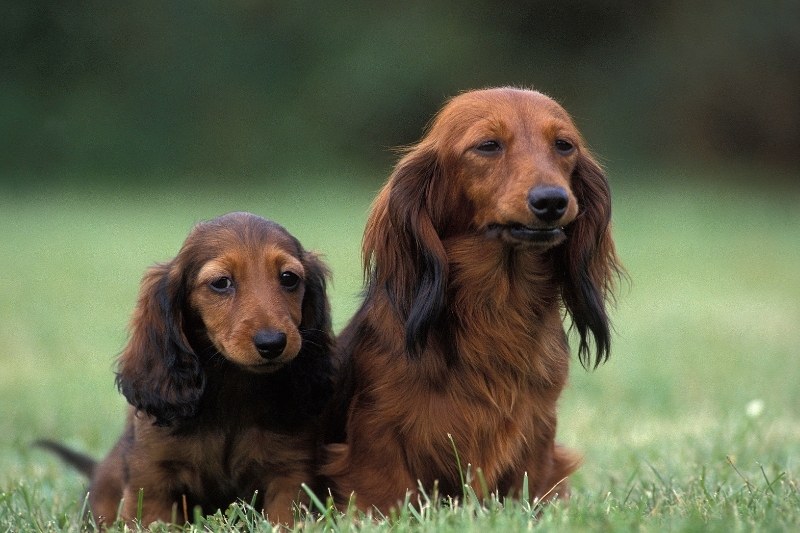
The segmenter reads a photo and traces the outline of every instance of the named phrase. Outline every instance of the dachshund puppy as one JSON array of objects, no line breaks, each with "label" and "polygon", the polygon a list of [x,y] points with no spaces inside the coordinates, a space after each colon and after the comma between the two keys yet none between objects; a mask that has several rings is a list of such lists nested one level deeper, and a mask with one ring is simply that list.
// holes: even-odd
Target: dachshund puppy
[{"label": "dachshund puppy", "polygon": [[196,226],[173,261],[152,267],[145,274],[131,325],[131,339],[118,361],[117,385],[130,404],[125,431],[106,459],[98,464],[51,442],[41,443],[91,476],[89,502],[96,521],[111,523],[118,516],[128,522],[140,516],[141,522],[189,520],[196,505],[207,515],[240,499],[250,503],[257,491],[259,505],[273,523],[291,521],[293,501],[301,496],[301,484],[314,481],[317,418],[330,393],[332,332],[326,291],[327,269],[314,254],[305,251],[297,240],[279,225],[248,213],[232,213]]},{"label": "dachshund puppy", "polygon": [[472,466],[474,491],[519,495],[527,472],[531,497],[567,496],[566,477],[579,466],[578,455],[556,444],[556,403],[568,376],[569,348],[561,317],[566,311],[577,333],[579,359],[589,365],[594,345],[595,366],[609,356],[610,328],[606,305],[620,270],[610,230],[611,205],[608,182],[566,111],[548,96],[529,90],[498,88],[464,93],[452,99],[436,116],[425,136],[401,158],[374,204],[364,233],[363,254],[367,290],[362,306],[337,340],[338,355],[344,362],[338,419],[328,433],[327,459],[322,469],[341,505],[354,493],[356,506],[366,511],[374,507],[385,513],[420,485],[430,491],[437,483],[439,495],[462,495],[460,464]]}]

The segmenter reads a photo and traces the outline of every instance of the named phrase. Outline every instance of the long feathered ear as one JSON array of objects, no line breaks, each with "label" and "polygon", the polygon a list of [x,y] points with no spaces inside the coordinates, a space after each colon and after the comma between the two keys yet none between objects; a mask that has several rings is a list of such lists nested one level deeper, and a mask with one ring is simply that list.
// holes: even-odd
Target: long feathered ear
[{"label": "long feathered ear", "polygon": [[318,331],[330,336],[332,331],[329,302],[327,297],[326,288],[329,271],[317,255],[311,252],[304,252],[302,261],[305,272],[305,290],[302,305],[302,317],[300,329],[306,331]]},{"label": "long feathered ear", "polygon": [[329,303],[326,291],[326,287],[329,271],[316,254],[309,252],[304,252],[301,260],[305,271],[305,286],[302,307],[302,318],[299,328],[303,339],[301,351],[290,365],[290,375],[292,383],[293,404],[301,411],[302,417],[318,415],[328,402],[333,391],[333,370],[332,353],[333,337]]},{"label": "long feathered ear", "polygon": [[582,153],[572,177],[571,185],[580,209],[578,217],[567,229],[568,240],[564,250],[562,270],[565,276],[562,292],[565,305],[579,336],[579,359],[585,368],[593,361],[589,344],[589,334],[593,337],[595,349],[594,368],[607,359],[610,351],[611,327],[606,307],[608,301],[612,298],[616,280],[623,272],[616,254],[611,232],[611,200],[608,182],[602,168],[587,154]]},{"label": "long feathered ear", "polygon": [[205,377],[198,358],[190,346],[183,331],[183,311],[187,306],[186,282],[181,269],[174,262],[152,266],[146,273],[142,281],[137,305],[131,323],[131,338],[118,361],[117,386],[132,406],[154,417],[156,425],[168,425],[175,419],[194,416],[205,385]]},{"label": "long feathered ear", "polygon": [[384,287],[396,312],[405,325],[405,341],[407,354],[414,356],[424,350],[431,329],[439,320],[446,306],[446,289],[448,270],[446,255],[435,225],[441,201],[435,194],[438,189],[442,189],[443,168],[433,147],[421,143],[412,149],[401,159],[375,202],[367,224],[363,246],[365,276],[370,280],[370,286]]}]

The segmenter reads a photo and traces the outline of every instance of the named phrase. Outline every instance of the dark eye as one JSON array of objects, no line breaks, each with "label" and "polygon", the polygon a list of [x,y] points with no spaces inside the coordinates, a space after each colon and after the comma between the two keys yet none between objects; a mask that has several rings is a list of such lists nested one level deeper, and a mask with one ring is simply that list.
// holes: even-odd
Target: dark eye
[{"label": "dark eye", "polygon": [[566,140],[562,139],[557,139],[554,144],[556,151],[563,155],[567,155],[571,153],[574,149],[574,145],[570,142]]},{"label": "dark eye", "polygon": [[300,277],[294,273],[289,271],[285,271],[280,274],[280,285],[284,288],[290,291],[295,290],[299,285],[300,281]]},{"label": "dark eye", "polygon": [[233,283],[232,279],[228,277],[223,276],[210,281],[209,285],[212,289],[217,292],[222,293],[230,291],[233,287]]},{"label": "dark eye", "polygon": [[500,152],[502,150],[502,146],[499,141],[493,140],[487,140],[482,142],[475,146],[475,150],[481,153],[486,154],[492,154]]}]

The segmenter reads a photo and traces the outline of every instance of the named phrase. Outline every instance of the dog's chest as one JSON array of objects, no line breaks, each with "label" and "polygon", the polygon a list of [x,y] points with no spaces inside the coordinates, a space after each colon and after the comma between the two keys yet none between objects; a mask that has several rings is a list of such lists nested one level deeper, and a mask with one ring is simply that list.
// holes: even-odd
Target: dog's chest
[{"label": "dog's chest", "polygon": [[[437,480],[444,485],[443,490],[452,485],[457,488],[459,481],[469,467],[474,477],[478,468],[489,486],[496,486],[509,470],[521,462],[530,443],[536,440],[540,414],[531,408],[530,394],[522,390],[504,387],[484,381],[452,383],[448,390],[428,395],[419,407],[426,416],[414,416],[415,422],[408,425],[406,448],[412,472],[426,482]],[[469,390],[457,391],[464,384]]]},{"label": "dog's chest", "polygon": [[176,489],[189,490],[203,505],[226,505],[232,501],[251,498],[256,490],[263,496],[269,488],[272,481],[289,469],[305,470],[310,467],[312,453],[310,436],[305,432],[288,434],[252,426],[237,428],[220,428],[196,427],[194,431],[164,438],[165,446],[159,447],[160,457],[154,457],[168,475]]}]

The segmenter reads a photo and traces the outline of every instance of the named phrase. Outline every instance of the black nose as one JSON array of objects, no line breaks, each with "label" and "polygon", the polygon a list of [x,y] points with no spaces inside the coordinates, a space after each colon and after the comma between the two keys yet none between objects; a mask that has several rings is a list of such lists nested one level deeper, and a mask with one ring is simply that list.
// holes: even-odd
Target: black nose
[{"label": "black nose", "polygon": [[261,330],[254,335],[253,342],[260,355],[266,359],[275,359],[281,355],[286,345],[287,340],[285,333],[273,330]]},{"label": "black nose", "polygon": [[548,186],[539,186],[530,190],[528,194],[528,205],[537,218],[546,223],[552,223],[562,218],[566,211],[569,203],[569,198],[566,190],[560,187]]}]

